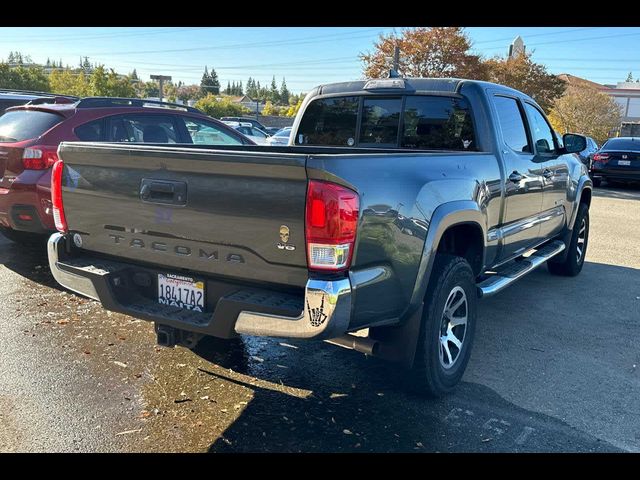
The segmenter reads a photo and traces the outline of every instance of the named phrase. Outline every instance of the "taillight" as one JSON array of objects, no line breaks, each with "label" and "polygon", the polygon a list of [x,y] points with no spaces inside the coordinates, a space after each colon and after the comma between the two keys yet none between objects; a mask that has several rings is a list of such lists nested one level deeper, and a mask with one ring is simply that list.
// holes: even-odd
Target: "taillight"
[{"label": "taillight", "polygon": [[57,152],[57,147],[41,145],[25,148],[22,159],[24,168],[31,170],[45,170],[53,166],[58,159]]},{"label": "taillight", "polygon": [[68,230],[66,218],[64,212],[62,197],[62,181],[64,166],[63,160],[58,160],[54,163],[51,175],[51,197],[54,222],[57,230],[65,234]]},{"label": "taillight", "polygon": [[345,187],[332,183],[320,181],[310,180],[308,186],[307,194],[305,231],[308,262],[309,270],[338,271],[348,269],[353,255],[359,211],[359,198],[357,193]]},{"label": "taillight", "polygon": [[607,154],[596,153],[595,155],[594,153],[593,160],[594,162],[598,162],[606,164],[609,160],[611,155]]}]

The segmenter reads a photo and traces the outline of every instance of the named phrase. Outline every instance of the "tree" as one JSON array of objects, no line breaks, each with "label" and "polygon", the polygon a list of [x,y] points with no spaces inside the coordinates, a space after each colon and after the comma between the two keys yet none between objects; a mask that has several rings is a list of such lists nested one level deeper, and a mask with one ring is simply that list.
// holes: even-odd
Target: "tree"
[{"label": "tree", "polygon": [[[119,75],[111,68],[106,80],[106,96],[123,97],[127,98],[136,96],[136,91],[130,80],[130,77],[126,76],[123,77]],[[173,96],[165,95],[175,101],[175,88],[172,83],[167,86],[168,90]]]},{"label": "tree", "polygon": [[191,100],[196,100],[201,98],[200,89],[197,85],[180,85],[177,90],[177,98],[186,103]]},{"label": "tree", "polygon": [[210,74],[209,73],[211,89],[210,90],[212,94],[218,95],[220,92],[220,84],[217,73],[216,73],[214,69],[212,67]]},{"label": "tree", "polygon": [[273,115],[277,115],[276,107],[274,107],[273,103],[269,100],[268,100],[265,105],[263,109],[262,114],[268,116]]},{"label": "tree", "polygon": [[500,58],[496,57],[485,62],[488,68],[490,81],[511,87],[530,95],[547,113],[552,108],[554,101],[562,95],[566,87],[565,82],[556,76],[547,72],[546,67],[531,60],[531,53],[521,53],[513,58]]},{"label": "tree", "polygon": [[134,68],[130,75],[130,79],[133,81],[138,81],[139,79],[136,69]]},{"label": "tree", "polygon": [[95,68],[89,77],[89,90],[88,95],[95,96],[109,96],[109,92],[107,86],[107,74],[103,66],[99,66]]},{"label": "tree", "polygon": [[50,85],[48,77],[41,67],[29,66],[22,66],[14,67],[8,63],[0,63],[0,87],[4,88],[45,91],[50,91]]},{"label": "tree", "polygon": [[243,91],[243,86],[242,81],[239,81],[237,95],[242,96],[244,94]]},{"label": "tree", "polygon": [[625,82],[629,82],[627,83],[633,82],[633,79],[632,72],[629,72],[628,76],[627,77]]},{"label": "tree", "polygon": [[281,104],[285,105],[289,104],[289,101],[290,93],[287,87],[285,78],[283,77],[279,95]]},{"label": "tree", "polygon": [[267,97],[271,102],[277,104],[280,100],[279,93],[274,75],[272,79],[272,80]]},{"label": "tree", "polygon": [[563,96],[556,100],[549,115],[549,119],[554,129],[561,133],[573,132],[593,137],[600,144],[608,138],[609,132],[618,126],[621,120],[621,110],[612,97],[601,92],[594,88],[579,86],[569,86]]},{"label": "tree", "polygon": [[205,96],[210,93],[213,93],[213,88],[211,76],[209,74],[207,66],[205,66],[205,68],[200,84],[203,96]]},{"label": "tree", "polygon": [[220,100],[217,100],[216,96],[210,93],[195,103],[195,107],[207,114],[215,118],[220,118],[224,116],[239,116],[250,113],[248,109],[238,103],[233,102],[229,97],[224,97]]},{"label": "tree", "polygon": [[225,91],[225,92],[227,95],[231,95],[231,84],[229,80],[226,88]]},{"label": "tree", "polygon": [[72,95],[76,94],[76,90],[75,79],[69,70],[58,69],[51,72],[49,80],[51,92],[58,94],[65,94]]},{"label": "tree", "polygon": [[455,77],[486,80],[486,70],[480,56],[470,53],[471,43],[461,27],[420,27],[404,30],[400,37],[393,35],[380,35],[379,39],[374,45],[374,51],[366,54],[362,53],[358,56],[364,64],[363,71],[366,78],[374,78],[387,77],[388,72],[392,65],[389,59],[393,57],[396,45],[400,50],[400,55],[398,71],[402,76],[417,77]]},{"label": "tree", "polygon": [[254,81],[251,77],[247,80],[246,89],[246,95],[252,98],[256,96],[257,96],[255,90],[256,90],[255,83],[255,79]]},{"label": "tree", "polygon": [[300,99],[294,104],[290,105],[285,115],[288,117],[295,117],[297,114],[302,104],[302,99]]}]

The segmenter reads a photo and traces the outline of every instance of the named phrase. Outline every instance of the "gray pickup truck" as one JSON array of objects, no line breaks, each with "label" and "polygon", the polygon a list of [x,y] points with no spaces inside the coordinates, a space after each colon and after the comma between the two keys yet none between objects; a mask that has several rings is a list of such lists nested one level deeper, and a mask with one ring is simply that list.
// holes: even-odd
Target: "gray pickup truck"
[{"label": "gray pickup truck", "polygon": [[[325,340],[411,367],[406,374],[410,385],[432,395],[446,394],[460,381],[470,356],[480,298],[493,295],[547,261],[550,273],[571,276],[581,272],[587,247],[592,184],[586,169],[573,152],[585,149],[585,137],[568,133],[560,140],[534,100],[518,91],[491,83],[454,79],[421,79],[393,78],[322,85],[308,94],[295,121],[288,147],[62,143],[52,174],[52,198],[58,231],[48,242],[50,268],[58,282],[69,289],[100,301],[105,308],[154,322],[159,345],[193,347],[205,334],[230,340],[239,334]],[[534,302],[543,291],[522,300]],[[368,328],[368,336],[352,334]]]}]

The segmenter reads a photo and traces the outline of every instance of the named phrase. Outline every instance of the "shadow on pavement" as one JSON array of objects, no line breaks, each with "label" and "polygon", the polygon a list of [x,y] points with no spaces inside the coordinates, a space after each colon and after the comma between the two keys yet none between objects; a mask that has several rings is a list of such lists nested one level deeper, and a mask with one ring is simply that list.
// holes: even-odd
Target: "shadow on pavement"
[{"label": "shadow on pavement", "polygon": [[593,189],[593,195],[596,197],[608,198],[626,200],[640,200],[640,184],[616,184],[615,186],[607,185],[606,182],[603,186]]},{"label": "shadow on pavement", "polygon": [[49,267],[45,240],[39,245],[18,244],[5,239],[4,237],[0,237],[0,264],[22,276],[37,283],[60,290],[63,290],[52,277]]}]

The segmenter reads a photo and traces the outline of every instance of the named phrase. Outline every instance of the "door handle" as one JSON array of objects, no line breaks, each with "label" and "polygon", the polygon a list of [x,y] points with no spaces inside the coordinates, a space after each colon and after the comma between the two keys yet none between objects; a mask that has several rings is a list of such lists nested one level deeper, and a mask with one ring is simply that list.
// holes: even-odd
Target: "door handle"
[{"label": "door handle", "polygon": [[523,175],[516,171],[515,171],[511,173],[508,178],[510,182],[516,183],[520,182],[523,178]]},{"label": "door handle", "polygon": [[544,169],[542,174],[544,178],[549,179],[553,177],[554,175],[554,173],[552,171],[548,169]]}]

